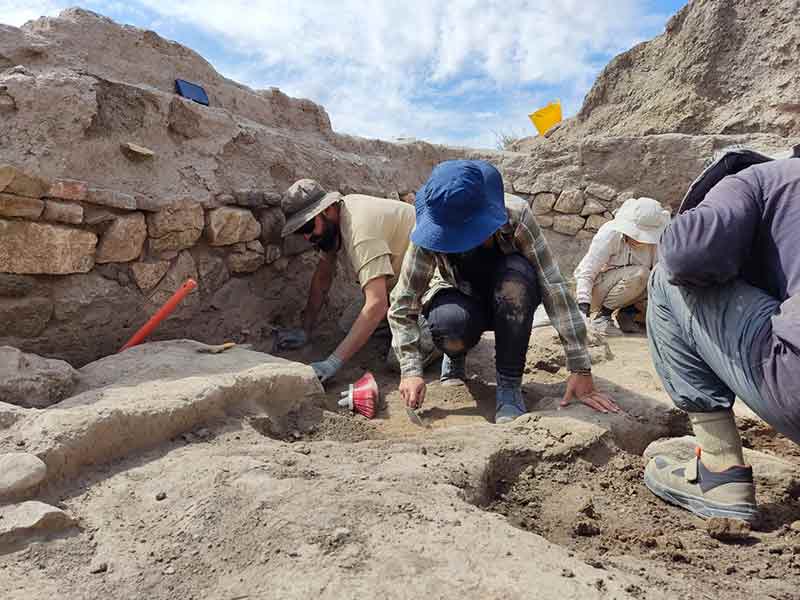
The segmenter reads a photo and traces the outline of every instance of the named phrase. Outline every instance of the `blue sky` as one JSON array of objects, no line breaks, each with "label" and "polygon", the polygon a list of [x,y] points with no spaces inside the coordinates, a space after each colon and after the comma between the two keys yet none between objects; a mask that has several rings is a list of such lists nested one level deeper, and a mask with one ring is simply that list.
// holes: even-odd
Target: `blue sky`
[{"label": "blue sky", "polygon": [[[494,147],[498,134],[529,135],[536,133],[526,114],[551,101],[560,98],[566,117],[575,113],[602,67],[616,54],[661,33],[669,17],[687,2],[676,0],[373,0],[228,0],[224,2],[201,0],[129,0],[125,2],[91,0],[80,5],[124,23],[152,30],[197,50],[224,75],[255,88],[278,87],[291,96],[310,98],[326,107],[336,131],[387,140],[403,137],[474,147]],[[53,15],[74,3],[55,0],[0,0],[0,22],[16,26],[42,15]]]}]

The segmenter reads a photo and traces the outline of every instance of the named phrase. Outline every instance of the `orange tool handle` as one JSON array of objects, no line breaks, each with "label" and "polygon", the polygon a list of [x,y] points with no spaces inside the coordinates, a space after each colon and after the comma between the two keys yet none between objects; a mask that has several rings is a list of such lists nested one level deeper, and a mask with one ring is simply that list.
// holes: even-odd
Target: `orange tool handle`
[{"label": "orange tool handle", "polygon": [[193,290],[197,287],[196,280],[189,278],[157,312],[139,329],[119,351],[120,352],[137,345],[143,342],[164,319],[169,316],[183,299]]}]

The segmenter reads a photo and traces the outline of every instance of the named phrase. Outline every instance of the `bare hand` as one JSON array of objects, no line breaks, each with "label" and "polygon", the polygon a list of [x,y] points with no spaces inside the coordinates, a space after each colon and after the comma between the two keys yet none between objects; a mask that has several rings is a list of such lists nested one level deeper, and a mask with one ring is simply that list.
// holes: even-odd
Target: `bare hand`
[{"label": "bare hand", "polygon": [[401,397],[409,408],[416,409],[422,406],[425,397],[426,389],[425,381],[421,376],[403,377],[400,383],[399,389]]},{"label": "bare hand", "polygon": [[568,406],[573,399],[577,399],[583,403],[596,411],[606,413],[610,412],[616,413],[622,412],[620,408],[614,401],[610,395],[600,392],[595,389],[593,379],[591,374],[584,375],[576,373],[572,373],[568,379],[566,392],[560,404],[563,407]]}]

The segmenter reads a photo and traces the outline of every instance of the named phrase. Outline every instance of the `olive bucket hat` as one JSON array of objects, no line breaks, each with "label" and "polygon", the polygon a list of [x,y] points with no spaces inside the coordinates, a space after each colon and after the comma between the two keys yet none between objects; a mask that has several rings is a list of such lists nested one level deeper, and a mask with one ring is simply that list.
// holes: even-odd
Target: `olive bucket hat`
[{"label": "olive bucket hat", "polygon": [[312,179],[301,179],[290,186],[283,197],[281,207],[283,211],[287,216],[287,220],[282,232],[282,238],[295,232],[327,208],[341,200],[341,194],[337,192],[327,193],[318,182]]}]

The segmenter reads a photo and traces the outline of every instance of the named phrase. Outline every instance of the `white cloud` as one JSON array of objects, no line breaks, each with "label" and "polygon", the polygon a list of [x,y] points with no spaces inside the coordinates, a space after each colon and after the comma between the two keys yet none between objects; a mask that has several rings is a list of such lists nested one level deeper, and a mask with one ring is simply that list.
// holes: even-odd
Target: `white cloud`
[{"label": "white cloud", "polygon": [[0,23],[18,27],[30,20],[36,19],[42,16],[51,16],[56,14],[64,7],[64,3],[41,0],[0,0]]},{"label": "white cloud", "polygon": [[[255,87],[277,86],[291,95],[313,99],[327,108],[336,130],[365,136],[388,138],[407,136],[452,143],[477,142],[493,146],[493,130],[517,129],[533,133],[526,114],[560,94],[564,105],[574,111],[599,68],[611,56],[653,31],[653,19],[644,13],[645,0],[388,0],[306,0],[297,3],[286,0],[172,0],[130,0],[127,11],[146,9],[154,18],[145,26],[160,22],[172,29],[177,25],[194,28],[221,40],[220,48],[228,51],[215,66],[228,76]],[[11,11],[16,22],[52,9],[54,2],[0,2],[0,21],[8,21],[4,13]],[[100,12],[113,3],[94,0],[90,5]]]}]

